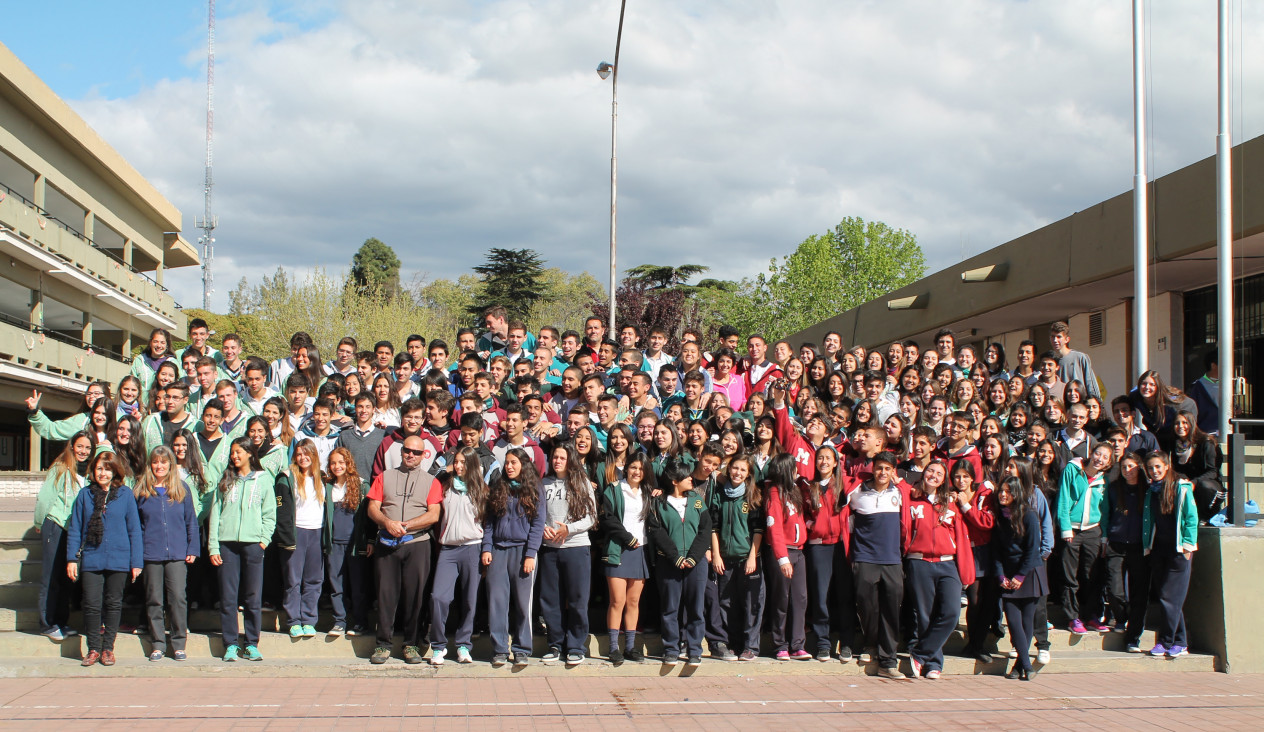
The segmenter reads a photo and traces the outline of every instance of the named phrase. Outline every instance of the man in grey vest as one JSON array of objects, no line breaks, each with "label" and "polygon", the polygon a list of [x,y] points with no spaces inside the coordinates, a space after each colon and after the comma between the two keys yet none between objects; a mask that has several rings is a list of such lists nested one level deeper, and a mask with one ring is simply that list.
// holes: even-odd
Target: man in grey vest
[{"label": "man in grey vest", "polygon": [[374,560],[378,607],[377,647],[371,657],[372,664],[383,664],[390,658],[394,621],[398,604],[403,603],[404,626],[403,651],[405,663],[416,664],[423,662],[419,646],[423,594],[431,567],[431,527],[439,520],[443,491],[439,481],[420,467],[426,444],[421,437],[414,435],[406,438],[401,449],[401,467],[384,470],[373,482],[369,494],[368,517],[380,527],[376,539],[370,546]]}]

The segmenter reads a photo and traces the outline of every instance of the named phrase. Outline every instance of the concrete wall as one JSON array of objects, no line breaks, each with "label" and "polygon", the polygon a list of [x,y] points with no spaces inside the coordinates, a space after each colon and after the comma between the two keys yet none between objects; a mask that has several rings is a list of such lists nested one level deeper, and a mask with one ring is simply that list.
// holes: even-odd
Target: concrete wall
[{"label": "concrete wall", "polygon": [[1264,673],[1264,635],[1259,632],[1260,607],[1264,607],[1264,582],[1260,582],[1260,570],[1264,565],[1264,528],[1224,528],[1204,527],[1199,532],[1199,551],[1195,553],[1193,571],[1185,612],[1191,647],[1197,651],[1214,653],[1218,670],[1231,673]]},{"label": "concrete wall", "polygon": [[45,474],[41,472],[0,472],[0,499],[13,498],[32,498],[36,496],[43,482]]}]

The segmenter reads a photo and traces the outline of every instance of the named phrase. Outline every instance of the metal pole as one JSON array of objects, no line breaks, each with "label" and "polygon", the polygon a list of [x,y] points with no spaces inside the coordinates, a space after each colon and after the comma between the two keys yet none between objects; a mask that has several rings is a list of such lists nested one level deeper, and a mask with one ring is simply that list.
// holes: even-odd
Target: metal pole
[{"label": "metal pole", "polygon": [[1232,427],[1234,380],[1234,345],[1233,312],[1231,166],[1229,15],[1229,0],[1218,0],[1218,118],[1217,151],[1217,282],[1218,304],[1217,330],[1219,375],[1220,429],[1221,440],[1227,440]]},{"label": "metal pole", "polygon": [[1134,355],[1134,380],[1148,369],[1148,236],[1145,110],[1144,13],[1144,0],[1133,0],[1134,119],[1135,164],[1134,181]]},{"label": "metal pole", "polygon": [[626,6],[626,0],[622,0],[621,5],[612,75],[612,112],[610,210],[609,275],[609,321],[608,338],[617,338],[616,323],[617,255],[617,82],[620,64],[621,37]]}]

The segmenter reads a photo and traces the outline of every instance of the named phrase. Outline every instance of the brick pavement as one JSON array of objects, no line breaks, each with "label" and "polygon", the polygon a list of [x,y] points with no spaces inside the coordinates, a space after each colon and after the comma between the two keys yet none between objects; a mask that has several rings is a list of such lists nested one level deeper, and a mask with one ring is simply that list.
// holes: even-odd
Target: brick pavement
[{"label": "brick pavement", "polygon": [[995,677],[948,677],[936,682],[826,677],[692,678],[643,678],[271,679],[10,679],[0,681],[0,729],[162,729],[177,725],[184,730],[288,730],[363,729],[384,730],[617,730],[669,728],[676,732],[699,730],[836,729],[844,724],[887,729],[1052,729],[1260,730],[1264,701],[1264,675],[1178,674],[1091,674],[1039,676],[1029,684]]}]

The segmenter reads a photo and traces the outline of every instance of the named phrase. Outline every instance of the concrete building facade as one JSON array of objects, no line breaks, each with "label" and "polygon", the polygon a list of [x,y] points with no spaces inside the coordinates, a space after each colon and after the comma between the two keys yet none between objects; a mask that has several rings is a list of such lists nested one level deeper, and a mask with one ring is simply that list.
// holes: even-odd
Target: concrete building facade
[{"label": "concrete building facade", "polygon": [[186,322],[174,295],[163,286],[165,269],[199,264],[196,250],[180,236],[182,214],[6,48],[0,43],[0,470],[39,470],[44,464],[43,446],[27,425],[23,401],[35,388],[44,393],[41,405],[51,416],[76,411],[89,381],[102,380],[114,386],[127,373],[133,348],[144,343],[153,328],[164,328],[182,337]]},{"label": "concrete building facade", "polygon": [[[802,342],[820,343],[826,332],[839,331],[844,344],[882,347],[894,340],[916,340],[923,349],[934,346],[934,334],[943,327],[953,331],[959,344],[1002,343],[1012,367],[1019,342],[1032,338],[1040,352],[1049,348],[1048,326],[1059,319],[1070,322],[1073,348],[1088,353],[1108,398],[1132,388],[1133,211],[1131,191],[1107,200],[926,277],[917,282],[828,319],[788,338],[796,348]],[[1175,385],[1186,385],[1203,374],[1202,356],[1216,347],[1216,279],[1215,158],[1210,157],[1150,182],[1150,239],[1152,247],[1148,363]],[[1264,415],[1264,209],[1264,136],[1233,148],[1236,373],[1247,385],[1237,403],[1247,415]]]}]

